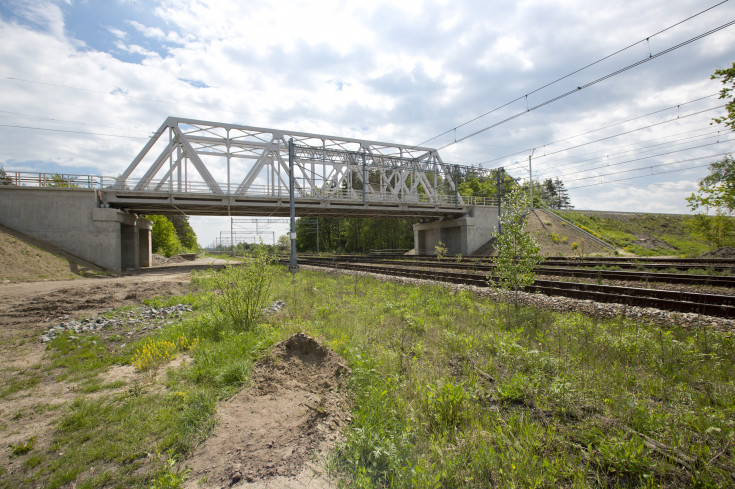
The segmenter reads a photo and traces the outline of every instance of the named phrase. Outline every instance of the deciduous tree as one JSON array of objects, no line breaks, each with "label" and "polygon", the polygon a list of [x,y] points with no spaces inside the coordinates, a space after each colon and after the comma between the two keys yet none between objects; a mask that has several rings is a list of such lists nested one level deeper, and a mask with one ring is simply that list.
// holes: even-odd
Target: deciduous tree
[{"label": "deciduous tree", "polygon": [[504,198],[500,217],[501,233],[494,233],[497,255],[494,261],[496,266],[495,272],[498,278],[497,286],[501,289],[513,292],[514,304],[518,306],[518,292],[523,288],[534,283],[535,279],[534,267],[541,261],[540,246],[525,228],[529,203],[529,196],[524,190],[517,186],[512,188]]}]

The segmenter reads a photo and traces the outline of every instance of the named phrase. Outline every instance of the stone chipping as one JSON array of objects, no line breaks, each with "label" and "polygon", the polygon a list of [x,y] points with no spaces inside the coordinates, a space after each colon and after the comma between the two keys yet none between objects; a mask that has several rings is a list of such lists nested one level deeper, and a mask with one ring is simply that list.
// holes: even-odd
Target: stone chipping
[{"label": "stone chipping", "polygon": [[[50,323],[40,338],[40,342],[47,343],[65,333],[71,333],[70,338],[77,339],[76,335],[91,334],[104,330],[111,330],[134,327],[138,331],[143,331],[159,329],[166,324],[171,324],[183,314],[192,311],[192,305],[182,303],[173,306],[159,308],[147,307],[125,312],[121,312],[109,317],[101,315],[96,317],[78,320],[72,318],[67,314],[58,317],[54,320],[46,318],[46,322]],[[134,332],[128,330],[127,335],[133,336]]]}]

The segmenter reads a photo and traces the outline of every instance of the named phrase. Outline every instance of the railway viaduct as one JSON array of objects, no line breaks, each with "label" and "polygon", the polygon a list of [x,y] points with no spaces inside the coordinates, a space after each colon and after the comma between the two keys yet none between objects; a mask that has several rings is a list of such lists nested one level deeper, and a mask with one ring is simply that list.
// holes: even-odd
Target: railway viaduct
[{"label": "railway viaduct", "polygon": [[487,243],[498,224],[498,202],[459,195],[458,182],[469,174],[477,175],[478,169],[443,163],[436,149],[356,139],[168,117],[120,177],[10,172],[0,188],[0,224],[59,247],[71,254],[116,272],[151,265],[151,224],[141,214],[172,214],[234,216],[289,216],[291,181],[293,185],[295,214],[300,217],[387,217],[421,219],[414,227],[415,252],[430,255],[441,240],[451,253],[471,254]]}]

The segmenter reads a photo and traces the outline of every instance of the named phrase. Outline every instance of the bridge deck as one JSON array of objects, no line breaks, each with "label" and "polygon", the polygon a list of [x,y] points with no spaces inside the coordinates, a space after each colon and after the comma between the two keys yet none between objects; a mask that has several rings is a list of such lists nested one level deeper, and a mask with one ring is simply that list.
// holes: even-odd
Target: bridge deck
[{"label": "bridge deck", "polygon": [[[120,191],[104,189],[102,193],[102,200],[112,207],[142,214],[160,214],[183,213],[190,215],[274,216],[287,217],[290,209],[288,195],[280,196],[241,196],[210,194],[172,193],[165,192],[157,193],[146,191]],[[302,198],[295,198],[295,212],[298,217],[384,217],[407,218],[455,218],[468,213],[469,207],[463,204],[457,206],[453,203],[437,204],[426,202],[413,202],[369,200],[365,202],[360,200],[325,198]]]}]

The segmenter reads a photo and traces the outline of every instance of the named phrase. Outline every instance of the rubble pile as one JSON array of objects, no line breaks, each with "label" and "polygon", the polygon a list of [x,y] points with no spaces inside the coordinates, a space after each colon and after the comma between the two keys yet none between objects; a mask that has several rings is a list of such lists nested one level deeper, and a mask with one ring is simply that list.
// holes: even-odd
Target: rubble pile
[{"label": "rubble pile", "polygon": [[[191,304],[178,304],[173,306],[161,308],[148,307],[119,313],[111,317],[101,316],[79,320],[73,319],[68,315],[58,317],[56,324],[49,324],[46,330],[41,336],[41,342],[48,342],[65,333],[72,333],[70,338],[75,339],[75,335],[93,333],[105,329],[115,329],[123,327],[132,327],[138,330],[160,329],[165,324],[171,323],[173,319],[177,319],[185,312],[192,312]],[[50,318],[46,318],[46,322],[51,322]]]}]

